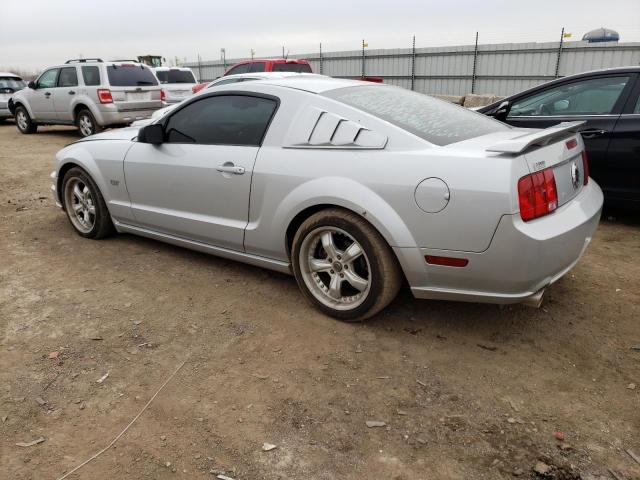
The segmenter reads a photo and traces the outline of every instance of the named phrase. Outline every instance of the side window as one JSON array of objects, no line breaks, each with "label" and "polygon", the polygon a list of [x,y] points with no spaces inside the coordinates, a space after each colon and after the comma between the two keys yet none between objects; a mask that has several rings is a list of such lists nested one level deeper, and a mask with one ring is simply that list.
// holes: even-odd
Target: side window
[{"label": "side window", "polygon": [[607,77],[574,82],[551,88],[529,97],[519,100],[513,104],[508,114],[509,118],[515,117],[581,115],[599,115],[611,113],[616,103],[628,81],[630,77]]},{"label": "side window", "polygon": [[251,67],[249,71],[250,73],[263,72],[265,71],[265,63],[263,62],[257,62],[252,64],[251,63]]},{"label": "side window", "polygon": [[640,114],[640,94],[637,99],[635,107],[632,113],[635,114]]},{"label": "side window", "polygon": [[78,86],[78,79],[76,69],[75,67],[65,67],[60,70],[58,81],[58,87],[73,87]]},{"label": "side window", "polygon": [[59,69],[55,69],[47,70],[38,78],[37,83],[37,88],[52,88],[56,86],[57,77],[58,75]]},{"label": "side window", "polygon": [[181,109],[170,117],[165,127],[167,142],[172,143],[188,143],[226,145],[259,146],[261,143],[277,104],[274,100],[256,97],[239,95],[225,95],[205,98],[192,103]]},{"label": "side window", "polygon": [[247,64],[242,64],[235,67],[230,70],[225,76],[227,75],[231,75],[243,73],[248,73],[251,66],[251,63],[245,63]]},{"label": "side window", "polygon": [[100,78],[100,74],[99,67],[95,66],[82,66],[82,74],[85,86],[97,86],[101,84]]}]

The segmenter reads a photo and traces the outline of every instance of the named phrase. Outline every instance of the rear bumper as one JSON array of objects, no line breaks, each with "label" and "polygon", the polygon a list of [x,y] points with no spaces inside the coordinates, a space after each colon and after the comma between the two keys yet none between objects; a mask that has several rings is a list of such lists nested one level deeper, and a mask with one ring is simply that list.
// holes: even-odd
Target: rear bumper
[{"label": "rear bumper", "polygon": [[[488,249],[480,253],[461,252],[418,248],[394,248],[409,282],[414,296],[418,298],[453,300],[494,303],[518,303],[531,298],[564,275],[577,263],[589,244],[598,226],[603,202],[602,191],[592,179],[575,198],[552,214],[529,222],[523,222],[518,214],[504,215],[501,219]],[[449,256],[466,258],[470,261],[467,266],[462,268],[428,265],[424,259],[425,255]]]},{"label": "rear bumper", "polygon": [[115,106],[111,104],[108,109],[100,109],[96,114],[96,121],[102,126],[129,124],[135,121],[150,118],[154,111],[162,107],[161,102],[157,102],[157,107],[153,108],[145,108],[125,110],[120,110]]}]

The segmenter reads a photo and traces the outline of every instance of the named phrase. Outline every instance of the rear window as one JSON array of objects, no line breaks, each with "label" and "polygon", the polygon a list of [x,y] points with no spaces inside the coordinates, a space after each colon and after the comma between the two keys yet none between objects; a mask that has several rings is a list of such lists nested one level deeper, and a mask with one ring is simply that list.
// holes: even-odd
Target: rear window
[{"label": "rear window", "polygon": [[491,133],[508,130],[508,126],[483,115],[453,104],[422,94],[392,86],[358,86],[338,89],[327,92],[324,95],[373,115],[416,135],[433,144],[442,146]]},{"label": "rear window", "polygon": [[273,64],[272,71],[279,72],[286,72],[307,73],[312,73],[311,67],[307,64],[293,63],[277,63]]},{"label": "rear window", "polygon": [[0,77],[0,89],[4,90],[8,90],[17,91],[26,87],[26,83],[21,79],[17,77]]},{"label": "rear window", "polygon": [[173,70],[169,70],[167,71],[156,71],[156,75],[161,84],[186,83],[196,83],[195,78],[191,71]]},{"label": "rear window", "polygon": [[123,65],[113,65],[107,67],[107,72],[110,86],[151,86],[158,85],[158,82],[152,72],[146,67],[134,64],[127,64]]}]

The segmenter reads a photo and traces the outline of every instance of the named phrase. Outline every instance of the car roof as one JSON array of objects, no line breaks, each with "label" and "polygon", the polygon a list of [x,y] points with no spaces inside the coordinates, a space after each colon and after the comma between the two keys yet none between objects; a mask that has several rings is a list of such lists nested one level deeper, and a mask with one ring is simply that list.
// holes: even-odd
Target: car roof
[{"label": "car roof", "polygon": [[175,66],[173,67],[156,67],[152,69],[155,71],[169,71],[174,70],[187,71],[191,71],[192,69],[188,67],[181,67]]},{"label": "car roof", "polygon": [[264,59],[257,58],[253,58],[255,59],[244,60],[236,63],[235,65],[246,63],[264,62],[281,63],[293,63],[291,64],[300,63],[305,63],[305,64],[309,63],[307,59],[285,58],[262,58]]},{"label": "car roof", "polygon": [[306,73],[290,72],[254,72],[252,73],[247,73],[233,74],[220,77],[209,83],[213,83],[220,80],[232,78],[249,78],[272,79],[277,79],[289,77],[299,77],[303,76],[318,77],[326,77],[323,75]]},{"label": "car roof", "polygon": [[7,72],[1,72],[0,70],[0,76],[5,77],[13,77],[21,79],[22,78],[18,75],[13,73]]},{"label": "car roof", "polygon": [[292,76],[288,76],[281,78],[266,79],[248,83],[242,83],[238,85],[248,86],[254,84],[265,84],[289,88],[296,89],[318,94],[324,92],[341,88],[359,86],[369,86],[382,88],[388,85],[376,83],[357,80],[330,77],[322,75],[306,74],[300,74]]}]

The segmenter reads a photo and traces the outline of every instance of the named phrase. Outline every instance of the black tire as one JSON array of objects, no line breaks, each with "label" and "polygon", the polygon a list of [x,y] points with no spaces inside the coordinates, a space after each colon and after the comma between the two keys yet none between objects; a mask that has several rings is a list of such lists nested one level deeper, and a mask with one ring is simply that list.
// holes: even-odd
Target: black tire
[{"label": "black tire", "polygon": [[[62,184],[62,190],[61,194],[65,211],[70,222],[79,235],[86,238],[99,239],[112,235],[115,231],[107,206],[101,193],[98,187],[91,177],[82,169],[78,167],[73,167],[64,176]],[[73,192],[71,191],[75,185],[82,186],[86,186],[90,194],[91,204],[94,208],[93,221],[86,225],[82,225],[81,221],[74,211],[74,205],[79,205],[79,203],[74,203]]]},{"label": "black tire", "polygon": [[37,123],[33,122],[26,108],[21,105],[16,108],[15,113],[15,118],[16,126],[21,134],[31,134],[37,132]]},{"label": "black tire", "polygon": [[78,131],[81,137],[87,137],[94,134],[98,133],[103,130],[97,123],[92,113],[88,109],[84,109],[79,111],[76,117],[76,126],[78,127]]},{"label": "black tire", "polygon": [[[331,208],[314,214],[302,223],[295,235],[292,246],[292,264],[296,280],[306,299],[326,314],[340,320],[354,322],[366,320],[385,308],[396,296],[402,284],[403,276],[397,259],[385,240],[373,226],[360,216],[350,211],[337,208]],[[313,240],[304,241],[307,237],[311,238],[318,235],[326,228],[345,232],[362,248],[364,261],[368,263],[367,268],[369,286],[364,299],[352,308],[342,309],[333,308],[320,301],[316,296],[323,296],[314,288],[315,294],[306,283],[302,268],[310,269],[301,264],[301,250],[308,247]],[[339,291],[342,296],[344,282],[340,284]],[[339,267],[335,270],[348,274],[346,270]],[[308,282],[312,273],[305,273]],[[314,281],[318,284],[318,276]]]}]

